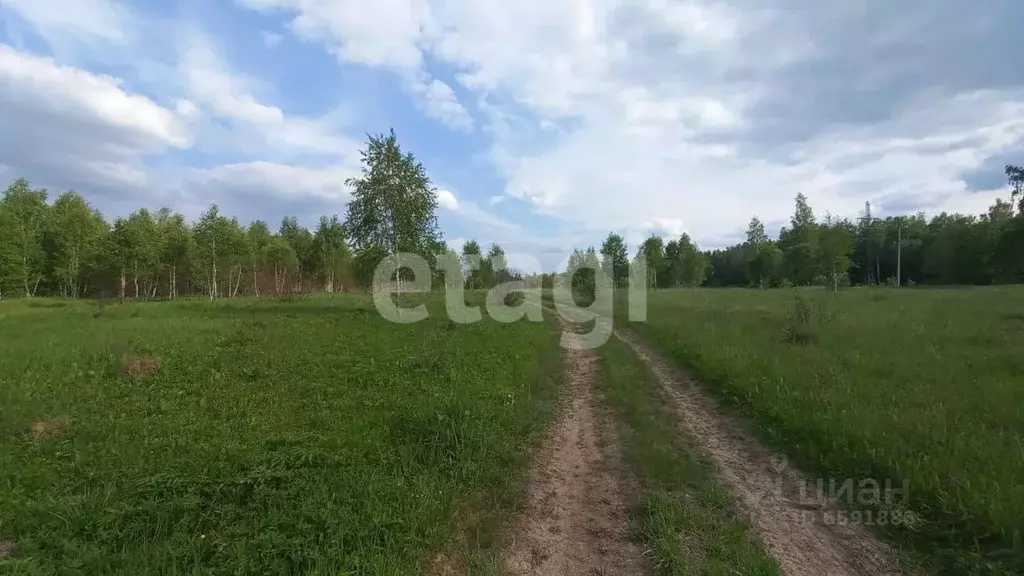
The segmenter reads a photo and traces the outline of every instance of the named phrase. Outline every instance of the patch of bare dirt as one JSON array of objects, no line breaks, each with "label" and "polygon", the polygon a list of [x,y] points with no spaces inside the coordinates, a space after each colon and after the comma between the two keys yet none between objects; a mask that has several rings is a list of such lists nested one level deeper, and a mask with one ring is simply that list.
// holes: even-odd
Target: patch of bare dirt
[{"label": "patch of bare dirt", "polygon": [[16,556],[18,552],[18,548],[15,543],[7,540],[0,540],[0,559],[9,558]]},{"label": "patch of bare dirt", "polygon": [[128,356],[124,361],[121,369],[120,376],[125,379],[137,379],[146,377],[155,373],[159,368],[159,361],[155,358],[144,356]]},{"label": "patch of bare dirt", "polygon": [[433,576],[456,576],[469,573],[467,568],[461,564],[464,564],[445,552],[441,552],[434,556],[430,566],[428,568],[427,573]]},{"label": "patch of bare dirt", "polygon": [[739,423],[719,411],[716,402],[635,337],[616,332],[652,370],[667,392],[680,424],[715,464],[719,476],[728,486],[760,535],[769,553],[779,562],[784,574],[791,576],[849,576],[902,574],[890,549],[861,526],[830,522],[829,518],[837,518],[837,507],[835,502],[820,497],[800,472],[781,459],[775,458],[763,447],[744,433]]},{"label": "patch of bare dirt", "polygon": [[41,440],[56,437],[63,433],[70,426],[70,419],[66,416],[58,416],[50,419],[35,422],[32,426],[32,432],[34,439]]},{"label": "patch of bare dirt", "polygon": [[516,575],[557,576],[637,575],[645,573],[641,549],[629,539],[625,499],[626,487],[617,446],[611,427],[604,424],[595,404],[593,383],[600,375],[600,359],[594,351],[565,349],[566,379],[561,410],[548,438],[532,465],[529,478],[526,508],[515,528],[503,557],[509,573]]}]

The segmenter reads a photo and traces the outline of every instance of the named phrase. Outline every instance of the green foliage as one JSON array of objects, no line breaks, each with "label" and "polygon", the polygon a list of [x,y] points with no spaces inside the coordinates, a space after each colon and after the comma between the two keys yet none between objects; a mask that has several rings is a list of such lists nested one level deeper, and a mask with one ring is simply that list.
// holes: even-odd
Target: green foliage
[{"label": "green foliage", "polygon": [[803,194],[798,194],[796,198],[796,208],[789,228],[782,228],[779,239],[779,246],[783,253],[786,273],[787,277],[797,285],[811,285],[819,274],[821,259],[820,231],[812,210]]},{"label": "green foliage", "polygon": [[[915,524],[885,527],[928,571],[952,574],[1019,574],[1024,572],[1024,551],[1019,542],[1024,530],[1024,493],[1016,489],[1024,475],[1024,459],[1020,458],[1020,430],[1024,430],[1024,390],[1017,384],[1024,369],[1024,329],[1007,314],[1024,312],[1024,289],[1015,286],[961,289],[925,290],[851,289],[836,297],[821,290],[800,288],[800,304],[789,291],[667,291],[649,294],[647,323],[631,324],[695,373],[715,393],[753,420],[765,438],[819,478],[889,481],[895,489],[908,482],[908,493],[888,503],[847,503],[858,509],[904,509],[920,517]],[[802,325],[815,326],[816,345],[795,345],[779,331]]]},{"label": "green foliage", "polygon": [[778,566],[763,549],[709,466],[701,461],[691,440],[679,432],[678,423],[669,401],[648,368],[620,341],[613,339],[600,348],[604,375],[601,383],[606,400],[620,418],[626,433],[621,435],[624,452],[639,485],[638,505],[631,516],[631,524],[650,552],[656,573],[674,576],[718,574],[769,575],[780,574]]},{"label": "green foliage", "polygon": [[601,263],[594,248],[589,246],[587,250],[574,250],[567,263],[566,276],[573,297],[579,305],[585,306],[590,304],[596,298],[597,274],[601,273]]},{"label": "green foliage", "polygon": [[346,183],[353,188],[352,199],[348,204],[345,225],[345,231],[356,253],[382,250],[387,254],[414,253],[425,256],[432,253],[441,237],[436,218],[437,196],[425,169],[411,153],[403,154],[393,130],[387,135],[370,136],[365,150],[361,151],[362,160],[361,177],[349,179]]},{"label": "green foliage", "polygon": [[666,274],[666,259],[664,241],[659,237],[652,235],[645,240],[640,246],[637,251],[636,258],[642,258],[646,259],[647,265],[647,286],[654,288],[668,285],[668,279],[665,278]]},{"label": "green foliage", "polygon": [[793,298],[786,312],[786,320],[783,330],[786,338],[789,342],[797,344],[814,344],[818,342],[823,327],[835,318],[836,310],[829,308],[825,300],[819,298],[815,298],[799,289],[792,289]]},{"label": "green foliage", "polygon": [[[430,320],[400,328],[380,318],[367,295],[316,296],[285,303],[272,300],[192,301],[105,305],[103,313],[84,303],[0,302],[0,401],[0,485],[0,538],[18,543],[21,553],[15,560],[0,559],[0,572],[35,574],[417,574],[422,560],[461,538],[463,512],[477,519],[466,552],[492,555],[493,528],[521,494],[522,471],[543,424],[553,413],[554,377],[559,374],[558,334],[549,324],[480,322],[449,331],[440,298],[429,299]],[[160,359],[160,371],[140,382],[118,379],[119,359],[127,354]],[[70,423],[61,435],[37,441],[31,433],[33,423],[58,417]]]},{"label": "green foliage", "polygon": [[[482,256],[481,248],[476,240],[470,239],[464,243],[461,254],[465,276],[465,285],[467,289],[481,289],[485,287],[484,277],[487,273],[486,268],[489,264],[483,261]],[[472,267],[471,262],[474,258],[479,259],[479,266],[475,268]]]},{"label": "green foliage", "polygon": [[698,287],[705,281],[707,273],[707,257],[692,241],[688,235],[684,233],[679,239],[670,241],[665,248],[665,258],[663,262],[663,269],[659,275],[659,287]]},{"label": "green foliage", "polygon": [[604,272],[612,281],[614,287],[623,287],[628,284],[629,268],[628,252],[626,243],[622,236],[614,233],[609,233],[600,250],[602,258],[602,268]]},{"label": "green foliage", "polygon": [[67,192],[60,195],[54,203],[49,221],[50,226],[47,235],[53,247],[52,256],[52,263],[54,277],[59,283],[61,295],[76,298],[83,289],[83,276],[98,265],[102,254],[108,229],[100,213],[92,208],[84,198],[72,192]]}]

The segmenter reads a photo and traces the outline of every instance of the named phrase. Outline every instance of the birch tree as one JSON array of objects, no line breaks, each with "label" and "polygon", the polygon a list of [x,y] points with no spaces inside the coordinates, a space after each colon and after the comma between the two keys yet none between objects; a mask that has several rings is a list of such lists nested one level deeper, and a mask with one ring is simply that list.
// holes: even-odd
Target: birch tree
[{"label": "birch tree", "polygon": [[53,260],[54,273],[60,284],[62,293],[68,297],[77,298],[82,288],[81,281],[84,272],[95,265],[105,243],[108,227],[100,213],[92,208],[84,198],[73,192],[65,192],[58,197],[53,206],[50,232],[54,247]]},{"label": "birch tree", "polygon": [[[436,216],[437,194],[422,164],[416,161],[412,153],[403,153],[397,141],[396,133],[392,130],[386,135],[370,136],[365,150],[361,151],[362,163],[361,176],[347,180],[346,184],[353,188],[353,194],[347,208],[345,231],[357,254],[369,251],[381,251],[389,257],[405,252],[427,255],[440,239]],[[400,292],[402,284],[402,269],[398,268],[397,279]]]},{"label": "birch tree", "polygon": [[33,297],[46,273],[47,255],[43,245],[44,236],[46,235],[50,208],[47,204],[47,190],[32,190],[27,180],[20,178],[5,190],[2,201],[8,212],[7,221],[11,229],[6,236],[11,243],[12,258],[10,276],[21,280],[25,296]]}]

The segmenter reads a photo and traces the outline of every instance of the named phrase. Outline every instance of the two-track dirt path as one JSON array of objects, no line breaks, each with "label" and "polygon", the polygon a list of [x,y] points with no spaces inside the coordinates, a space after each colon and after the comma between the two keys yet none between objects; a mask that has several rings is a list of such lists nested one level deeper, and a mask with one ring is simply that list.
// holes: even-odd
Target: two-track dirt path
[{"label": "two-track dirt path", "polygon": [[[613,424],[599,408],[594,388],[601,375],[600,357],[595,350],[564,349],[566,375],[562,407],[550,435],[531,465],[526,507],[516,525],[503,556],[508,574],[547,576],[639,575],[648,572],[641,547],[629,540],[627,513],[629,497]],[[715,401],[670,363],[632,334],[616,330],[613,335],[628,345],[651,370],[678,417],[679,426],[715,468],[718,477],[726,484],[759,536],[769,554],[776,559],[786,576],[863,576],[903,574],[890,548],[861,526],[826,521],[839,515],[836,502],[821,496],[800,471],[777,458],[746,433],[739,422],[722,412]],[[564,328],[573,325],[561,318]]]},{"label": "two-track dirt path", "polygon": [[628,538],[627,489],[614,429],[596,403],[595,387],[601,375],[600,358],[594,350],[565,349],[565,382],[561,407],[548,439],[535,458],[529,474],[526,507],[515,526],[504,554],[505,565],[509,574],[545,576],[631,576],[645,573],[642,550]]},{"label": "two-track dirt path", "polygon": [[719,478],[726,483],[764,542],[766,549],[778,562],[787,576],[857,576],[902,574],[890,549],[861,526],[826,522],[826,517],[838,518],[835,502],[819,497],[816,489],[808,488],[808,479],[790,465],[775,458],[764,448],[744,433],[738,422],[723,414],[712,399],[660,356],[634,336],[618,331],[614,335],[631,347],[636,355],[648,365],[664,389],[678,417],[678,422],[716,467]]}]

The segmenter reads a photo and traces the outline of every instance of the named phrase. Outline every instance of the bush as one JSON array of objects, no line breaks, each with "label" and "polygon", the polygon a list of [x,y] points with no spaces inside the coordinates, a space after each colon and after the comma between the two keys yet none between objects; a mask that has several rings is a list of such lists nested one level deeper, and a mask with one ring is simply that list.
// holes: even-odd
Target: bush
[{"label": "bush", "polygon": [[821,327],[833,320],[836,313],[827,309],[822,300],[807,298],[798,290],[793,289],[793,301],[787,310],[787,317],[784,332],[788,341],[797,344],[813,344],[819,341]]},{"label": "bush", "polygon": [[521,305],[525,300],[525,294],[520,290],[515,290],[507,292],[504,296],[503,299],[504,304],[509,307],[515,307]]}]

